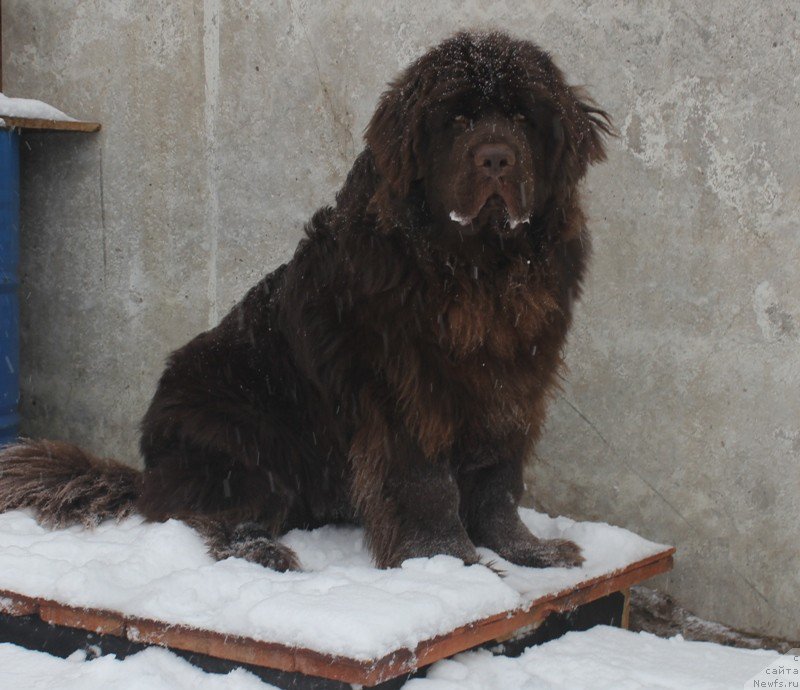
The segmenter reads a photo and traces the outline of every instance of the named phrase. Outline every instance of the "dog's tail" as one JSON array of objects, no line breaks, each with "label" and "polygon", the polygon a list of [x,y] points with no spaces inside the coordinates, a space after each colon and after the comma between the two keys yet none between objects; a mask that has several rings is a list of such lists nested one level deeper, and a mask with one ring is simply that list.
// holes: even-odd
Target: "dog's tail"
[{"label": "dog's tail", "polygon": [[0,512],[32,507],[39,522],[50,527],[63,527],[75,524],[91,526],[108,519],[121,519],[135,512],[137,499],[141,490],[141,473],[115,460],[98,458],[69,443],[44,440],[26,440],[0,448]]}]

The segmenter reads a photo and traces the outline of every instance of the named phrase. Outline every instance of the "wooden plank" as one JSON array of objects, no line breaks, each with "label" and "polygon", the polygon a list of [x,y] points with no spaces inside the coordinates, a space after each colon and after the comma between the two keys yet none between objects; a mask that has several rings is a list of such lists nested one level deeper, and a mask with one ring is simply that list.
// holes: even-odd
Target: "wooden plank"
[{"label": "wooden plank", "polygon": [[89,609],[75,608],[48,601],[42,601],[39,606],[39,617],[44,621],[51,624],[80,629],[98,633],[125,637],[126,623],[124,617],[118,613]]},{"label": "wooden plank", "polygon": [[624,600],[621,623],[620,626],[624,629],[629,629],[630,621],[630,611],[631,591],[630,587],[623,590]]},{"label": "wooden plank", "polygon": [[12,616],[22,616],[38,614],[39,606],[37,600],[32,598],[3,590],[0,590],[0,612]]},{"label": "wooden plank", "polygon": [[68,121],[33,118],[26,118],[7,116],[0,114],[0,118],[5,123],[4,128],[11,128],[52,131],[98,132],[101,128],[101,124],[96,122],[78,121]]},{"label": "wooden plank", "polygon": [[613,573],[587,581],[574,588],[541,597],[522,609],[504,612],[460,627],[446,634],[421,642],[414,650],[399,649],[377,660],[361,660],[324,654],[311,650],[151,620],[126,617],[116,612],[74,607],[42,599],[36,599],[0,590],[0,603],[8,602],[6,612],[12,615],[28,615],[36,613],[44,620],[55,624],[124,637],[134,642],[140,642],[196,652],[223,659],[368,686],[374,685],[490,641],[506,639],[522,628],[533,628],[553,612],[566,612],[614,592],[626,591],[630,586],[672,569],[675,548],[671,548]]},{"label": "wooden plank", "polygon": [[126,637],[133,642],[142,642],[205,654],[209,656],[291,672],[296,672],[351,683],[362,683],[374,670],[375,662],[330,655],[307,649],[290,647],[281,644],[264,642],[245,637],[228,635],[212,631],[194,629],[182,626],[166,626],[159,621],[129,620]]}]

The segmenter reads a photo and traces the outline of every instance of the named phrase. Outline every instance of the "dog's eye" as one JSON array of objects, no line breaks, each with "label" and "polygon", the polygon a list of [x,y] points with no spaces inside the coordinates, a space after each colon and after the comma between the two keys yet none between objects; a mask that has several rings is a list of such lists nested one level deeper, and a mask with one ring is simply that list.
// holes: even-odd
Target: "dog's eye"
[{"label": "dog's eye", "polygon": [[516,113],[513,117],[513,121],[517,123],[524,123],[528,120],[527,119],[524,115],[520,113]]},{"label": "dog's eye", "polygon": [[458,115],[452,121],[454,126],[465,129],[471,125],[470,119],[463,115]]}]

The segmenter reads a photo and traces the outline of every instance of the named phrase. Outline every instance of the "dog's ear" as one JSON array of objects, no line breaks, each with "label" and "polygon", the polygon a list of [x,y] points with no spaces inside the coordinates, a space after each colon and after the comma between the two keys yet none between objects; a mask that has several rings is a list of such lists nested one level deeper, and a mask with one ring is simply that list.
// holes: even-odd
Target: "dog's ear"
[{"label": "dog's ear", "polygon": [[609,114],[598,106],[582,87],[573,86],[568,89],[575,103],[579,117],[577,122],[576,143],[578,155],[586,165],[604,161],[606,157],[605,145],[604,141],[606,136],[614,136],[614,131]]},{"label": "dog's ear", "polygon": [[605,160],[605,137],[614,134],[609,115],[595,104],[593,100],[579,87],[567,87],[559,92],[558,104],[553,114],[552,137],[551,141],[552,153],[550,170],[554,181],[554,187],[557,195],[570,196],[574,187],[586,173],[589,165]]},{"label": "dog's ear", "polygon": [[392,195],[399,200],[408,196],[412,183],[421,176],[416,151],[418,145],[419,129],[417,106],[419,99],[419,81],[409,70],[390,86],[381,96],[376,110],[365,131],[365,140],[373,156],[377,171],[383,180],[389,185]]}]

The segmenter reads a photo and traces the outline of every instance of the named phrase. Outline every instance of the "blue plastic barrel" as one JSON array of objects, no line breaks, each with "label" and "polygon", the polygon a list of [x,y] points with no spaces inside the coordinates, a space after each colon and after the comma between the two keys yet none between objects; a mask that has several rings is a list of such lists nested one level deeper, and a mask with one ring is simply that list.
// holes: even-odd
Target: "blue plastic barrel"
[{"label": "blue plastic barrel", "polygon": [[13,441],[18,437],[19,417],[18,413],[19,391],[19,312],[18,289],[19,235],[19,132],[7,129],[0,129],[0,446]]}]

